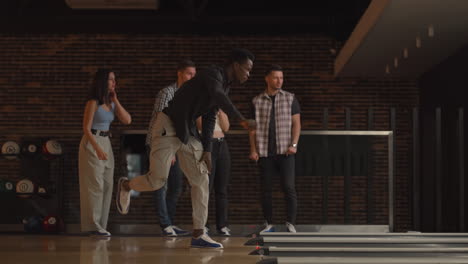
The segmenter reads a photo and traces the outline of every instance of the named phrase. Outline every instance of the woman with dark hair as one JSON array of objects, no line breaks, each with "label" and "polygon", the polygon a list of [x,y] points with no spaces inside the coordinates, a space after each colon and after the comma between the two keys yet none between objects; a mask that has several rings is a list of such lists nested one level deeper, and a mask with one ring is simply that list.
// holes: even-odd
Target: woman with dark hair
[{"label": "woman with dark hair", "polygon": [[131,116],[119,102],[115,89],[116,85],[115,74],[111,70],[105,69],[99,69],[95,74],[89,97],[85,107],[83,121],[83,134],[79,149],[79,172],[80,194],[81,224],[81,232],[87,232],[93,236],[110,236],[111,234],[106,230],[111,201],[113,186],[114,160],[110,137],[109,127],[116,114],[121,123],[127,124],[131,124]]}]

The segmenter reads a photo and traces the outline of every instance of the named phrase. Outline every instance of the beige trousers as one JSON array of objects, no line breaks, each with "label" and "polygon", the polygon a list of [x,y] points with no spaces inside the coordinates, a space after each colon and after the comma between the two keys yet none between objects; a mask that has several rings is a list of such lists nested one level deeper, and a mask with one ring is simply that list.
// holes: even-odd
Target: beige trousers
[{"label": "beige trousers", "polygon": [[174,126],[168,116],[161,112],[158,115],[152,131],[152,141],[150,157],[149,156],[150,164],[149,173],[140,177],[146,177],[147,182],[153,190],[160,189],[166,183],[173,157],[177,155],[180,166],[191,187],[192,213],[194,229],[203,229],[207,220],[209,192],[208,183],[209,185],[208,171],[205,162],[200,161],[203,153],[203,148],[201,142],[194,137],[191,136],[187,144],[183,144],[176,135]]},{"label": "beige trousers", "polygon": [[107,155],[108,160],[99,160],[93,147],[85,135],[81,139],[79,151],[79,173],[80,195],[81,223],[81,232],[106,230],[112,197],[113,185],[114,163],[114,158],[112,148],[109,137],[105,137],[93,135],[99,145]]}]

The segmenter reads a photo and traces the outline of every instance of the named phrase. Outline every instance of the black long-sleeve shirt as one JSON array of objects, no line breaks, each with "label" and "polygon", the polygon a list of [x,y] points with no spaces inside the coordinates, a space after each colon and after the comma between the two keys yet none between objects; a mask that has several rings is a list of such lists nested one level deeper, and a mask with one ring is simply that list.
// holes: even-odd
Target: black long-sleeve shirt
[{"label": "black long-sleeve shirt", "polygon": [[196,119],[202,115],[202,132],[201,141],[205,151],[211,151],[211,143],[216,117],[216,113],[220,107],[232,120],[240,120],[244,119],[227,95],[229,91],[229,81],[224,69],[217,66],[211,66],[196,74],[194,78],[186,82],[178,89],[169,105],[163,111],[173,121],[176,131],[176,136],[186,145],[190,136],[194,136],[200,138],[196,125]]}]

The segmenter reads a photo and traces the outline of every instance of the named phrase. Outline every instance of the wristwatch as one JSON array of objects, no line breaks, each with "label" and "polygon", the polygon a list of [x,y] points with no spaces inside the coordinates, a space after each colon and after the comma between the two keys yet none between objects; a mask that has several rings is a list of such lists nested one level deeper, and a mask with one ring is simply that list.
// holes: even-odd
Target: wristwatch
[{"label": "wristwatch", "polygon": [[292,142],[291,147],[297,148],[297,143],[293,143]]}]

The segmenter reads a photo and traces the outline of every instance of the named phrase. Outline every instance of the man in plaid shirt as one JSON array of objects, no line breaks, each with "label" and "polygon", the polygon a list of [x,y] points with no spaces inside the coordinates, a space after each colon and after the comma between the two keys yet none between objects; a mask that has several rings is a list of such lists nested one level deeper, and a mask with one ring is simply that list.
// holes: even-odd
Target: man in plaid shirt
[{"label": "man in plaid shirt", "polygon": [[300,118],[300,107],[295,95],[282,89],[283,81],[283,69],[278,65],[271,65],[267,70],[265,74],[265,80],[267,84],[267,89],[252,100],[253,105],[253,115],[256,121],[257,127],[249,133],[250,147],[250,159],[258,161],[260,172],[262,188],[262,204],[264,216],[266,223],[263,232],[273,232],[275,229],[272,223],[272,194],[273,176],[279,174],[281,181],[281,186],[284,193],[287,207],[287,216],[286,227],[289,232],[296,233],[294,225],[296,220],[297,208],[297,197],[295,187],[295,155],[300,134],[301,127]]},{"label": "man in plaid shirt", "polygon": [[[176,209],[176,205],[183,188],[183,179],[184,175],[179,166],[178,160],[175,156],[172,161],[172,165],[170,169],[168,179],[165,185],[161,189],[154,191],[154,200],[157,207],[157,211],[159,216],[159,220],[163,235],[170,236],[187,235],[190,233],[172,224]],[[155,101],[152,117],[150,122],[145,144],[148,151],[148,157],[151,151],[152,130],[158,114],[166,107],[173,98],[175,93],[181,85],[195,76],[196,72],[195,64],[190,60],[183,60],[178,64],[177,71],[177,81],[159,91]]]}]

